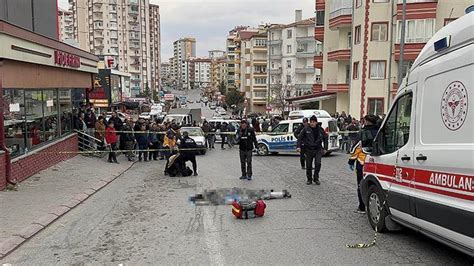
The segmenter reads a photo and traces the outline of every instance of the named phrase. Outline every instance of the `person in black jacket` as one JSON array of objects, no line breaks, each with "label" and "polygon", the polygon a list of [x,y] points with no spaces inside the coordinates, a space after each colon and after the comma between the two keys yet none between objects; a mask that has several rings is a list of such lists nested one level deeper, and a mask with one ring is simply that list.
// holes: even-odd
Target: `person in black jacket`
[{"label": "person in black jacket", "polygon": [[225,145],[227,138],[227,134],[226,134],[228,131],[228,124],[225,122],[223,122],[220,127],[221,137],[221,149],[224,150],[225,150]]},{"label": "person in black jacket", "polygon": [[[300,133],[304,128],[308,126],[308,118],[303,118],[303,124],[302,124],[295,130],[294,135],[297,140]],[[300,151],[300,162],[302,169],[305,169],[305,163],[306,159],[305,154],[304,144],[301,144]]]},{"label": "person in black jacket", "polygon": [[192,149],[197,149],[197,145],[195,141],[191,138],[189,136],[188,132],[184,131],[182,134],[182,138],[180,142],[179,149],[180,149],[181,161],[183,163],[182,167],[186,168],[186,164],[184,164],[188,161],[191,161],[193,169],[194,176],[198,176],[197,169],[196,154],[196,150]]},{"label": "person in black jacket", "polygon": [[[311,185],[314,180],[315,185],[320,185],[319,177],[319,173],[321,168],[321,160],[322,156],[326,151],[328,144],[328,138],[326,134],[317,120],[317,116],[312,116],[310,119],[310,124],[303,129],[299,134],[297,143],[298,151],[300,151],[303,146],[305,150],[306,162],[306,168],[307,184]],[[315,168],[314,175],[313,177],[312,168],[313,160],[315,163]]]},{"label": "person in black jacket", "polygon": [[236,140],[239,144],[239,148],[241,168],[242,175],[240,179],[252,180],[252,152],[258,145],[255,132],[252,128],[249,127],[246,120],[242,120],[241,125],[238,131],[237,130]]}]

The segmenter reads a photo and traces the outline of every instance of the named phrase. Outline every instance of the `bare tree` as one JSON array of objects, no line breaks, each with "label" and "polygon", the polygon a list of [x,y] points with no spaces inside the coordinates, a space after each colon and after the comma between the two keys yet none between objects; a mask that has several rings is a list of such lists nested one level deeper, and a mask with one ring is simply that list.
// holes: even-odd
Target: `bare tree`
[{"label": "bare tree", "polygon": [[294,86],[290,84],[281,84],[281,82],[278,82],[280,83],[270,85],[270,98],[269,103],[271,104],[272,108],[277,109],[281,114],[283,118],[285,112],[288,108],[290,104],[287,100],[289,98],[293,96],[294,90]]}]

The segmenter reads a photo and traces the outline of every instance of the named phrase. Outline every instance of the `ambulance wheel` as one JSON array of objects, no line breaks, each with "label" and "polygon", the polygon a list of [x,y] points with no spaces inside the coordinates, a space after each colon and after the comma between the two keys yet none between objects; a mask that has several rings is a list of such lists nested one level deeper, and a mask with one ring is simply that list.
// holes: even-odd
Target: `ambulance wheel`
[{"label": "ambulance wheel", "polygon": [[262,143],[258,145],[257,150],[257,154],[261,156],[263,156],[268,155],[269,151],[267,146],[264,144]]},{"label": "ambulance wheel", "polygon": [[386,228],[385,220],[388,214],[387,208],[383,205],[386,199],[385,194],[377,185],[373,185],[369,187],[367,195],[367,204],[366,209],[370,225],[372,226],[372,228],[378,232],[383,232],[387,231],[387,226]]}]

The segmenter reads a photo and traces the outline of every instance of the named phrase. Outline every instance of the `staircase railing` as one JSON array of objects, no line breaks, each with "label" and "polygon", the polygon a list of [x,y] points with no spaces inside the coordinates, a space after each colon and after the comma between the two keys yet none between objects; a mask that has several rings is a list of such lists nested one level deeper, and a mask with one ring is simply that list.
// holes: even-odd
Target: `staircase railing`
[{"label": "staircase railing", "polygon": [[79,130],[75,130],[78,136],[78,145],[79,151],[84,152],[83,155],[88,156],[98,157],[102,157],[106,154],[104,153],[100,152],[96,152],[94,151],[98,151],[98,146],[100,146],[103,141],[103,140],[98,139],[91,135]]}]

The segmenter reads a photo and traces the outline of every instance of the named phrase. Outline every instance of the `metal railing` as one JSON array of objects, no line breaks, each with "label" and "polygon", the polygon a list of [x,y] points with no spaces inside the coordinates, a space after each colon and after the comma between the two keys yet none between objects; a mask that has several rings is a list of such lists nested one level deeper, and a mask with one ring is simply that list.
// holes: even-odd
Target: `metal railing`
[{"label": "metal railing", "polygon": [[333,18],[344,15],[352,15],[352,7],[344,7],[346,8],[342,8],[332,11],[330,14],[330,18]]},{"label": "metal railing", "polygon": [[103,145],[103,140],[98,139],[84,132],[79,130],[74,130],[77,134],[78,138],[78,145],[79,151],[84,152],[85,152],[84,155],[87,156],[98,157],[102,157],[106,154],[101,152],[97,153],[93,152],[98,150],[97,147]]}]

